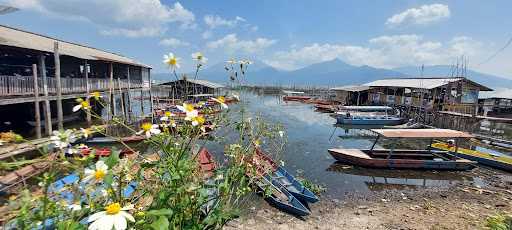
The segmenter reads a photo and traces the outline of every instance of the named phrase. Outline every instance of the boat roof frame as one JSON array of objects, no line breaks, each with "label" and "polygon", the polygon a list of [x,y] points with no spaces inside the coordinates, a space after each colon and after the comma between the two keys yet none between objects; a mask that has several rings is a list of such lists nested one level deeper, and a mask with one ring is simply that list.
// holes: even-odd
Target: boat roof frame
[{"label": "boat roof frame", "polygon": [[382,137],[389,138],[420,138],[424,139],[441,138],[473,138],[474,136],[466,132],[459,131],[455,130],[445,129],[371,129],[371,131],[377,134]]}]

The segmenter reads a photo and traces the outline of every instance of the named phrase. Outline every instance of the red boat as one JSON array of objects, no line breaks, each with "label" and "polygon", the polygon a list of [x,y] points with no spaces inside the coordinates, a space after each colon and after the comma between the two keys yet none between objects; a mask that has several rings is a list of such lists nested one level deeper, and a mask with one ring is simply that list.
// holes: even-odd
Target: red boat
[{"label": "red boat", "polygon": [[326,105],[318,104],[314,106],[317,111],[320,112],[333,113],[335,110],[335,106],[331,105]]},{"label": "red boat", "polygon": [[[109,148],[107,147],[91,148],[87,147],[84,147],[80,148],[80,154],[84,156],[88,156],[92,152],[94,151],[95,156],[98,157],[109,157],[112,152],[113,151]],[[132,150],[128,149],[124,149],[120,152],[120,156],[130,155],[134,153]]]},{"label": "red boat", "polygon": [[309,96],[283,96],[283,100],[286,101],[295,101],[304,102],[312,98]]},{"label": "red boat", "polygon": [[205,148],[203,146],[198,153],[197,158],[200,168],[200,169],[203,174],[204,178],[209,178],[214,175],[213,174],[214,172],[217,167],[214,159],[210,152]]}]

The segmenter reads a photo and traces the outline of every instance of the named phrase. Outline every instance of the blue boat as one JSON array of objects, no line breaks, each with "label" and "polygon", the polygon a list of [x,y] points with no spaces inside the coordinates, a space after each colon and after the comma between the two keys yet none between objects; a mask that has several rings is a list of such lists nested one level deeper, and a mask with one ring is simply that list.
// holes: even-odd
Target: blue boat
[{"label": "blue boat", "polygon": [[337,113],[335,117],[337,121],[337,124],[361,125],[384,125],[391,126],[398,125],[402,124],[406,122],[406,120],[395,116],[389,115],[383,115],[361,114],[355,114],[353,115],[347,112],[348,113]]},{"label": "blue boat", "polygon": [[255,184],[261,192],[265,193],[265,200],[277,208],[291,214],[298,216],[306,216],[311,214],[309,210],[302,204],[300,200],[293,195],[281,184],[275,180],[273,180],[267,175],[266,175],[256,180]]},{"label": "blue boat", "polygon": [[277,165],[271,158],[260,149],[259,148],[255,151],[258,158],[265,162],[272,168],[272,172],[267,174],[270,176],[271,180],[276,182],[282,185],[289,192],[302,201],[312,203],[316,202],[320,199],[316,195],[307,188],[299,181],[297,180],[282,167]]}]

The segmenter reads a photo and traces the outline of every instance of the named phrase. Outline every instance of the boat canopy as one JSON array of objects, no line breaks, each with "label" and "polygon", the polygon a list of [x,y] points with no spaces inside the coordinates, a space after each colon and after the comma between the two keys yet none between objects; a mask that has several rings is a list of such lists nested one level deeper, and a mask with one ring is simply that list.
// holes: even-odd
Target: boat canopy
[{"label": "boat canopy", "polygon": [[298,91],[293,91],[283,90],[283,93],[291,95],[294,94],[304,94],[304,92]]},{"label": "boat canopy", "polygon": [[393,110],[393,108],[388,106],[343,106],[339,108],[341,109],[339,110],[344,110],[361,111],[380,111]]},{"label": "boat canopy", "polygon": [[372,131],[383,137],[392,138],[471,138],[474,136],[465,132],[447,129],[372,129]]}]

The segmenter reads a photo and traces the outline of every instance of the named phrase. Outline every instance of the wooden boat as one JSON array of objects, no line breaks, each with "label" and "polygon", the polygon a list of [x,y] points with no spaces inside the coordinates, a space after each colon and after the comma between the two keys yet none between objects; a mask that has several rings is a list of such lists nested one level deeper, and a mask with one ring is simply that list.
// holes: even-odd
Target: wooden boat
[{"label": "wooden boat", "polygon": [[413,139],[426,138],[432,140],[435,138],[472,138],[470,134],[458,131],[445,129],[372,129],[372,131],[378,134],[377,138],[370,149],[328,149],[329,153],[338,161],[355,165],[374,168],[413,169],[448,170],[469,170],[475,167],[476,162],[460,158],[449,151],[436,151],[431,149],[425,150],[382,149],[374,149],[380,137],[395,140],[398,138],[409,138]]},{"label": "wooden boat", "polygon": [[320,105],[330,105],[334,103],[331,102],[326,100],[320,99],[310,99],[304,102],[307,102],[305,103]]},{"label": "wooden boat", "polygon": [[[96,158],[97,157],[108,157],[112,153],[112,149],[107,147],[101,147],[95,148],[83,147],[79,149],[81,155],[83,156],[87,156],[94,152]],[[124,149],[120,151],[120,156],[122,156],[134,154],[134,153],[132,150],[128,149]]]},{"label": "wooden boat", "polygon": [[395,116],[389,115],[369,115],[359,114],[341,113],[337,113],[336,116],[337,124],[361,125],[382,125],[391,126],[398,125],[402,124],[406,122],[406,120]]},{"label": "wooden boat", "polygon": [[455,145],[444,142],[436,142],[431,145],[431,147],[440,150],[453,152],[453,154],[459,157],[480,163],[480,164],[507,171],[512,172],[512,158],[506,156],[493,154],[491,153],[487,153],[475,150],[463,148],[456,148]]},{"label": "wooden boat", "polygon": [[138,142],[142,141],[146,139],[146,137],[142,135],[134,135],[126,137],[121,137],[120,140],[116,138],[110,137],[96,137],[89,139],[84,142],[88,143],[116,143],[120,141],[121,141],[125,143],[129,143]]},{"label": "wooden boat", "polygon": [[331,105],[326,105],[318,104],[313,107],[317,110],[316,111],[320,112],[331,113],[335,112],[335,106]]},{"label": "wooden boat", "polygon": [[312,98],[309,96],[283,96],[283,100],[286,101],[293,101],[304,102]]},{"label": "wooden boat", "polygon": [[[63,123],[69,123],[80,119],[80,113],[72,113],[74,114],[67,115],[64,117],[63,118]],[[26,121],[27,124],[33,127],[37,126],[36,125],[36,122],[34,121]],[[51,121],[52,125],[54,125],[58,123],[58,119],[56,118],[52,118]],[[42,119],[41,123],[41,127],[45,127],[46,125],[46,121],[45,123]]]},{"label": "wooden boat", "polygon": [[213,157],[209,151],[205,148],[203,148],[205,147],[201,148],[197,155],[197,160],[199,164],[200,170],[205,178],[210,178],[214,173],[217,167]]},{"label": "wooden boat", "polygon": [[277,165],[268,155],[264,153],[261,149],[257,148],[256,151],[254,162],[259,173],[269,176],[272,182],[276,182],[280,184],[289,192],[300,200],[306,202],[313,203],[319,200],[317,196],[303,185],[302,183],[297,180],[282,167]]},{"label": "wooden boat", "polygon": [[305,216],[310,214],[310,211],[293,195],[285,188],[280,184],[276,181],[274,181],[268,176],[263,176],[255,180],[255,184],[259,190],[261,192],[265,194],[265,200],[272,205],[279,209],[294,215],[301,216]]}]

